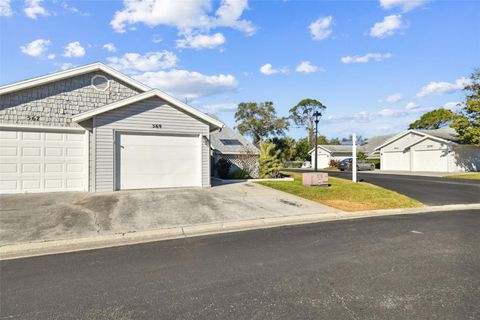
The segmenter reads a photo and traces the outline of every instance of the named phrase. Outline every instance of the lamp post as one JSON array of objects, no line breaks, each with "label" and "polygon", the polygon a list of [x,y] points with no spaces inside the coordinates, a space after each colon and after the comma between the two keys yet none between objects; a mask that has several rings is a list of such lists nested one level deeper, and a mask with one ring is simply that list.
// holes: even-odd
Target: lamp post
[{"label": "lamp post", "polygon": [[321,116],[321,114],[318,110],[313,113],[313,117],[315,118],[314,123],[315,121],[315,144],[314,142],[315,148],[315,160],[314,171],[317,172],[318,170],[318,154],[317,156],[318,150],[317,144],[318,134],[318,125],[319,119]]}]

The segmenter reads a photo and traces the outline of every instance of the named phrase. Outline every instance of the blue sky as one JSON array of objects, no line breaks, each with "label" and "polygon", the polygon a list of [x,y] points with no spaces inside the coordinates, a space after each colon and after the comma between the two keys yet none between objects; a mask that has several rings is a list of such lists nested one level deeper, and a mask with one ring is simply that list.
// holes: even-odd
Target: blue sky
[{"label": "blue sky", "polygon": [[[280,116],[287,116],[290,108],[303,98],[314,98],[325,104],[327,109],[320,123],[320,133],[332,137],[343,137],[355,132],[365,137],[401,131],[425,111],[441,107],[451,107],[464,98],[460,89],[471,72],[480,66],[480,1],[377,0],[373,1],[211,1],[207,0],[189,1],[140,0],[122,1],[86,1],[38,0],[16,1],[0,0],[0,55],[2,85],[71,67],[101,61],[147,84],[168,92],[202,110],[212,112],[230,126],[235,126],[233,117],[237,103],[251,101],[273,101]],[[305,136],[305,129],[292,127],[288,135],[298,138]]]}]

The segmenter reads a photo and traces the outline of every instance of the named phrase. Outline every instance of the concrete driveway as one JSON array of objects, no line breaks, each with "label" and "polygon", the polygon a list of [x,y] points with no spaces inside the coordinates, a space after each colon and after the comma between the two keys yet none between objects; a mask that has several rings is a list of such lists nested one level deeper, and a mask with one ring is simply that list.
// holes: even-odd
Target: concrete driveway
[{"label": "concrete driveway", "polygon": [[58,193],[7,195],[0,196],[1,207],[0,212],[0,246],[19,243],[78,238],[83,238],[98,235],[124,233],[224,221],[236,221],[268,217],[334,212],[338,210],[304,199],[252,183],[236,183],[205,189],[170,189],[127,191],[107,193]]}]

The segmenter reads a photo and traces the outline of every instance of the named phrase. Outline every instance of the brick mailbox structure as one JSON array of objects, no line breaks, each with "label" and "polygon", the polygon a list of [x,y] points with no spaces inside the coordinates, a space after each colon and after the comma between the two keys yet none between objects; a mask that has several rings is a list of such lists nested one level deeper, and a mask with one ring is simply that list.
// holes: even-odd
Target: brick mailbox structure
[{"label": "brick mailbox structure", "polygon": [[328,186],[328,174],[326,173],[314,172],[310,172],[308,173],[303,173],[302,176],[302,182],[304,186]]}]

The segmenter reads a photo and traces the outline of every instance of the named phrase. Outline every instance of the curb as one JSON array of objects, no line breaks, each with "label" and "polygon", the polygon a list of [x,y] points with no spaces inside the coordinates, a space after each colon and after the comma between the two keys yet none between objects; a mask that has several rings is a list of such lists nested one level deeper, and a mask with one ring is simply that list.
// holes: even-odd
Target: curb
[{"label": "curb", "polygon": [[98,249],[167,240],[186,238],[200,236],[244,231],[323,222],[366,218],[397,215],[417,214],[448,211],[480,209],[480,204],[461,204],[459,205],[451,205],[404,209],[393,209],[368,211],[323,213],[291,216],[268,217],[256,219],[183,226],[156,230],[97,236],[88,238],[49,241],[8,245],[0,247],[0,260],[7,260],[30,257]]}]

